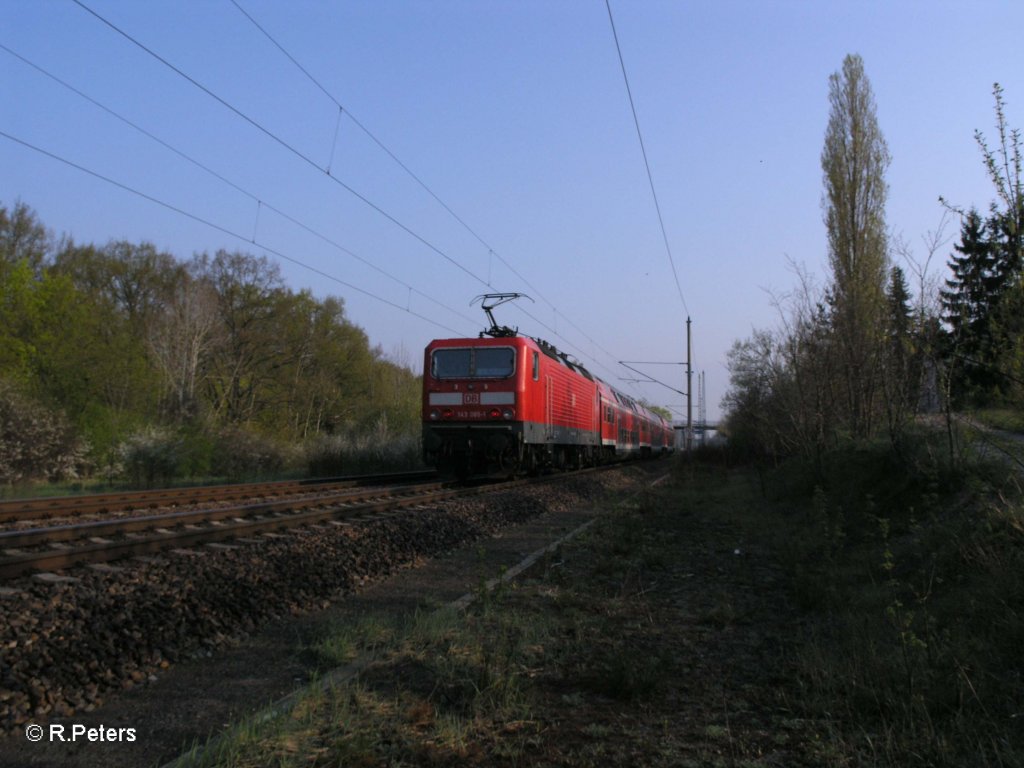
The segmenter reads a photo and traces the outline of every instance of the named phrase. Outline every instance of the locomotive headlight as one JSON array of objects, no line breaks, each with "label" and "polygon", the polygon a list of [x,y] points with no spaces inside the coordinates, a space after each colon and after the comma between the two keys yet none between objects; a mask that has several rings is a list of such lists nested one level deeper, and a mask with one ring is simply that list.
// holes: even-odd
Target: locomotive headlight
[{"label": "locomotive headlight", "polygon": [[512,420],[514,417],[514,412],[511,408],[507,408],[503,410],[502,415],[505,420]]},{"label": "locomotive headlight", "polygon": [[433,421],[438,421],[441,417],[441,413],[436,409],[434,409],[429,412],[429,418]]},{"label": "locomotive headlight", "polygon": [[453,415],[453,411],[450,409],[445,409],[442,414],[445,419],[450,419]]}]

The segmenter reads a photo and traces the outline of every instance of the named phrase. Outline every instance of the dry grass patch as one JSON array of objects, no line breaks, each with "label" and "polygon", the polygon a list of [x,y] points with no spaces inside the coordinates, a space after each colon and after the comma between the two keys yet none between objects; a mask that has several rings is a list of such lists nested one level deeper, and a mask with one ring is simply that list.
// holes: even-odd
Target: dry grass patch
[{"label": "dry grass patch", "polygon": [[508,766],[544,765],[757,766],[820,764],[814,724],[785,705],[794,667],[787,643],[795,621],[777,565],[739,514],[732,523],[722,505],[743,509],[749,499],[748,484],[717,467],[690,468],[674,467],[672,482],[614,505],[584,534],[543,559],[519,582],[486,592],[463,614],[443,610],[411,617],[368,644],[349,629],[340,628],[341,640],[324,637],[318,646],[326,659],[346,660],[354,649],[372,648],[376,656],[352,684],[310,694],[304,706],[270,724],[239,730],[203,763],[217,766],[437,765]]}]

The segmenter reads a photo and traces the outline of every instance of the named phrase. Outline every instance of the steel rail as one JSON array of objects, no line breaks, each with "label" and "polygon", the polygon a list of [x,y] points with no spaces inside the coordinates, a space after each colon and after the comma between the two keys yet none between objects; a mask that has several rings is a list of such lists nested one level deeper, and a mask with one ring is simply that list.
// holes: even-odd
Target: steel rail
[{"label": "steel rail", "polygon": [[193,509],[139,516],[127,517],[29,529],[0,531],[0,548],[16,548],[88,538],[121,535],[159,528],[198,524],[226,519],[294,511],[324,506],[359,502],[373,499],[427,491],[444,487],[444,483],[436,482],[412,486],[396,486],[366,490],[346,490],[323,495],[208,509]]},{"label": "steel rail", "polygon": [[68,517],[99,512],[120,511],[229,500],[264,495],[278,495],[310,490],[350,487],[375,483],[384,483],[422,479],[437,475],[433,470],[376,474],[346,477],[337,477],[200,486],[142,491],[132,491],[0,501],[0,523],[55,517]]},{"label": "steel rail", "polygon": [[[208,528],[159,532],[151,535],[89,544],[84,546],[10,555],[0,560],[0,579],[9,579],[36,571],[63,570],[79,564],[101,563],[173,549],[181,549],[200,544],[214,543],[334,520],[342,524],[390,516],[408,507],[447,500],[452,498],[478,495],[539,482],[545,482],[565,476],[554,475],[542,478],[520,479],[471,487],[438,488],[397,498],[380,499],[350,506],[339,506],[320,503],[318,507],[285,515],[248,520],[220,519]],[[250,506],[263,508],[265,513],[273,514],[269,507],[294,507],[294,502],[282,501]]]}]

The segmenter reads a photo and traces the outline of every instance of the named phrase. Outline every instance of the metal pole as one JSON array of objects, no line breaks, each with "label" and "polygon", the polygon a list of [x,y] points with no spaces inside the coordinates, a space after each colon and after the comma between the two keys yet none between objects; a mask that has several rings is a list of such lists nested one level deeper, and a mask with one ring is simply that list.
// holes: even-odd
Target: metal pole
[{"label": "metal pole", "polygon": [[698,375],[698,415],[697,419],[698,425],[701,429],[700,447],[704,447],[706,443],[707,428],[706,405],[706,391],[705,386],[706,376],[706,372],[702,370]]},{"label": "metal pole", "polygon": [[686,392],[687,394],[687,422],[685,442],[685,450],[689,453],[692,449],[692,393],[691,342],[691,320],[689,315],[686,322],[687,336],[687,356],[686,360],[687,378]]}]

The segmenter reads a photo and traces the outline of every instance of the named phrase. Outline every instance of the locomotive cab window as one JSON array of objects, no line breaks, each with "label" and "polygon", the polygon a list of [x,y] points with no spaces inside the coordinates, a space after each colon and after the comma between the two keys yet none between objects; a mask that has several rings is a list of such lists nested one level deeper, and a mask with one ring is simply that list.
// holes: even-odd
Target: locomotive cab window
[{"label": "locomotive cab window", "polygon": [[515,350],[509,347],[473,347],[475,348],[438,349],[433,352],[431,358],[431,371],[434,378],[441,379],[489,378],[507,378],[513,375],[515,368]]}]

